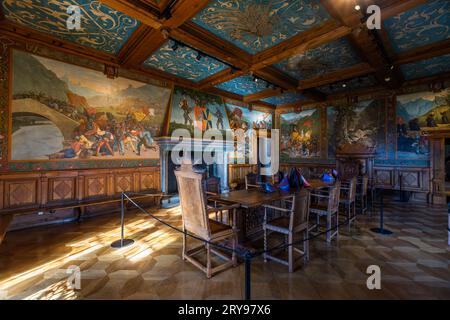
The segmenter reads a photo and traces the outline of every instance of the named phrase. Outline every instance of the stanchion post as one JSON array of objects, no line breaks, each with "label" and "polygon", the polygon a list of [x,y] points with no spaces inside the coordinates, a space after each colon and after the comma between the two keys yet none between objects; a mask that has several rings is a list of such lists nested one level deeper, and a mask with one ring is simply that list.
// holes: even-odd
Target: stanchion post
[{"label": "stanchion post", "polygon": [[125,198],[125,194],[126,193],[122,192],[121,197],[121,239],[119,240],[114,241],[111,245],[111,247],[116,248],[120,248],[128,246],[134,243],[134,240],[130,239],[124,239],[124,224],[125,208],[125,203],[124,205]]},{"label": "stanchion post", "polygon": [[385,235],[389,235],[392,234],[392,231],[385,229],[384,228],[384,193],[382,188],[380,188],[380,227],[378,228],[372,228],[371,231],[377,233]]},{"label": "stanchion post", "polygon": [[251,300],[251,262],[252,256],[250,252],[248,250],[245,255],[245,300]]}]

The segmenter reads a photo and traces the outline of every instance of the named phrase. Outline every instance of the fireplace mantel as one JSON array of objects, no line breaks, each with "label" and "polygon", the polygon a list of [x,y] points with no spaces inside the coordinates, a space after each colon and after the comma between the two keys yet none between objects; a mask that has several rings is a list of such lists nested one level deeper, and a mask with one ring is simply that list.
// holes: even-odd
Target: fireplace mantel
[{"label": "fireplace mantel", "polygon": [[339,147],[336,153],[336,157],[338,170],[341,174],[343,178],[350,178],[357,175],[363,175],[367,174],[370,180],[373,176],[373,171],[375,152],[375,147],[370,147],[363,144],[357,143],[348,143],[340,146]]},{"label": "fireplace mantel", "polygon": [[212,147],[216,150],[222,150],[223,156],[222,163],[214,165],[214,176],[220,178],[221,188],[222,191],[229,191],[228,180],[228,153],[234,151],[234,143],[229,141],[219,140],[214,141],[199,139],[188,139],[184,140],[174,139],[171,137],[161,137],[155,139],[160,149],[161,173],[161,191],[165,193],[170,193],[169,186],[169,167],[171,167],[171,159],[169,159],[171,151],[177,146],[185,148],[189,148],[193,151],[203,152],[207,147],[210,148]]}]

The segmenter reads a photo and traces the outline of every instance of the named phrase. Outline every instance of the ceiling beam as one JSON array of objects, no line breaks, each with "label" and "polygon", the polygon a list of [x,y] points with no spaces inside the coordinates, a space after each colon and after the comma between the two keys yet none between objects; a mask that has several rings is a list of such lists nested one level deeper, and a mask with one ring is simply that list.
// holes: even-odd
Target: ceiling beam
[{"label": "ceiling beam", "polygon": [[247,69],[251,61],[251,55],[239,48],[225,41],[208,31],[191,22],[187,22],[176,29],[170,31],[170,35],[175,39],[187,44],[207,54],[217,58],[234,66],[240,69]]},{"label": "ceiling beam", "polygon": [[326,100],[327,95],[314,88],[308,88],[310,89],[306,89],[301,92],[302,94],[303,95],[312,101],[316,101],[318,102]]},{"label": "ceiling beam", "polygon": [[276,85],[282,88],[287,90],[296,89],[298,84],[297,80],[287,75],[273,66],[269,66],[264,68],[256,70],[253,73],[257,76],[265,80],[266,81]]},{"label": "ceiling beam", "polygon": [[146,26],[142,26],[142,28],[137,29],[130,38],[124,46],[119,53],[118,58],[120,64],[127,66],[135,66],[137,67],[142,65],[144,61],[163,45],[167,40],[160,31]]},{"label": "ceiling beam", "polygon": [[199,90],[200,89],[204,89],[218,85],[218,84],[226,82],[240,76],[244,75],[247,72],[240,70],[236,70],[231,68],[227,68],[212,75],[204,79],[198,83]]},{"label": "ceiling beam", "polygon": [[[353,30],[347,37],[349,41],[359,54],[363,60],[367,61],[375,70],[375,75],[379,83],[387,85],[391,87],[399,87],[404,80],[398,69],[391,70],[387,68],[391,63],[383,53],[386,52],[386,48],[381,48],[376,38],[381,36],[377,34],[378,30],[369,30],[365,25],[360,22],[363,17],[361,11],[354,10],[355,1],[343,1],[321,0],[321,2],[329,12],[331,16]],[[391,78],[389,82],[384,81],[387,77]],[[396,5],[401,4],[397,0]],[[382,16],[384,13],[384,9],[382,9]]]},{"label": "ceiling beam", "polygon": [[422,60],[426,60],[437,56],[449,54],[450,52],[450,38],[445,40],[437,42],[416,48],[400,54],[395,58],[394,65],[400,65],[410,63]]},{"label": "ceiling beam", "polygon": [[402,13],[422,4],[429,2],[426,0],[382,0],[377,3],[381,9],[381,19],[384,20]]},{"label": "ceiling beam", "polygon": [[155,29],[161,29],[162,25],[158,18],[159,12],[156,12],[153,6],[140,2],[135,1],[131,2],[127,0],[99,0],[104,4],[131,17],[138,20],[142,23]]},{"label": "ceiling beam", "polygon": [[173,28],[177,28],[186,22],[190,20],[201,10],[209,3],[209,0],[178,0],[170,10],[171,16],[169,19],[163,22],[164,27],[172,29]]},{"label": "ceiling beam", "polygon": [[301,90],[318,87],[324,85],[365,75],[372,73],[376,70],[373,67],[366,63],[361,63],[351,67],[339,70],[322,75],[311,79],[303,80],[299,81],[298,89]]},{"label": "ceiling beam", "polygon": [[278,88],[270,88],[256,93],[247,95],[243,97],[243,101],[246,102],[250,102],[255,101],[262,100],[266,98],[280,95],[282,93],[282,89]]},{"label": "ceiling beam", "polygon": [[294,55],[299,54],[347,35],[351,32],[351,28],[342,25],[333,20],[329,20],[321,25],[308,30],[290,38],[253,56],[253,62],[250,68],[252,71],[264,68]]}]

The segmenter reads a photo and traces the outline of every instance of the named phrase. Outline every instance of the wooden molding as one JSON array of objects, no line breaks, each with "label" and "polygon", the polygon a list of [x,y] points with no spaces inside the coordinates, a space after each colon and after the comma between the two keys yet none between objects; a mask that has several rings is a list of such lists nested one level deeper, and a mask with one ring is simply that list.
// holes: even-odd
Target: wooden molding
[{"label": "wooden molding", "polygon": [[123,0],[99,0],[104,4],[114,9],[134,18],[138,20],[142,23],[155,29],[159,29],[162,27],[162,23],[158,20],[158,16],[159,12],[155,10],[155,8],[149,5],[142,2],[131,1]]},{"label": "wooden molding", "polygon": [[253,56],[253,63],[251,66],[250,70],[257,70],[271,65],[294,55],[302,53],[310,49],[315,48],[321,45],[340,38],[350,33],[352,29],[342,25],[332,20],[329,20],[321,25],[292,37],[285,41],[263,51]]},{"label": "wooden molding", "polygon": [[300,80],[299,82],[298,89],[303,90],[305,89],[317,87],[328,84],[343,80],[349,79],[371,73],[376,70],[367,63],[361,63],[354,66],[344,69],[339,70],[307,80]]},{"label": "wooden molding", "polygon": [[205,89],[211,87],[213,87],[221,83],[223,83],[238,77],[244,75],[246,72],[242,70],[234,70],[231,68],[227,68],[208,77],[204,79],[198,83],[198,87],[201,89]]},{"label": "wooden molding", "polygon": [[249,102],[261,100],[269,97],[276,96],[281,94],[281,90],[280,88],[272,89],[274,88],[271,88],[267,89],[257,93],[247,95],[243,97],[243,101],[245,102]]},{"label": "wooden molding", "polygon": [[400,65],[428,59],[441,55],[445,55],[450,53],[450,38],[445,40],[437,42],[427,45],[419,47],[398,55],[394,62],[395,65]]}]

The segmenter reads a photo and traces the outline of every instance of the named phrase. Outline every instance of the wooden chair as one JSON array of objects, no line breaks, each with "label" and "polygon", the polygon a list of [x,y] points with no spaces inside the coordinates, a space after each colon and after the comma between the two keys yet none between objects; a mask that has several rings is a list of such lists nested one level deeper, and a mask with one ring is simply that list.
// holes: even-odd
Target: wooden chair
[{"label": "wooden chair", "polygon": [[359,203],[360,208],[360,213],[363,214],[368,210],[368,182],[369,180],[368,175],[358,176],[357,190],[356,193],[356,202]]},{"label": "wooden chair", "polygon": [[[306,262],[309,258],[309,241],[307,240],[309,236],[308,230],[309,220],[309,209],[310,195],[308,190],[303,189],[303,190],[291,197],[291,199],[284,202],[290,203],[290,208],[282,208],[270,205],[264,205],[265,210],[263,227],[264,233],[264,249],[267,250],[268,232],[274,232],[284,234],[287,238],[287,243],[293,243],[295,235],[299,234],[303,234],[303,249],[296,248],[294,245],[288,246],[288,261],[276,257],[267,253],[264,254],[264,261],[272,260],[288,266],[289,268],[289,272],[293,272],[294,262],[295,262],[293,256],[294,251],[299,252]],[[285,214],[268,222],[267,209],[281,212]]]},{"label": "wooden chair", "polygon": [[[315,202],[311,201],[310,208],[310,213],[316,215],[317,222],[315,226],[318,229],[320,225],[320,217],[325,216],[327,217],[326,231],[327,229],[326,238],[327,242],[331,242],[332,239],[339,234],[339,230],[338,226],[339,222],[339,208],[340,186],[340,181],[337,181],[333,186],[329,187],[328,191],[320,193],[316,191],[310,195],[316,200]],[[335,222],[334,227],[332,223],[334,218]],[[330,230],[335,227],[335,230]]]},{"label": "wooden chair", "polygon": [[261,178],[258,174],[254,173],[250,173],[245,176],[245,186],[246,190],[255,189],[255,188],[259,188],[260,184]]},{"label": "wooden chair", "polygon": [[340,198],[339,203],[344,206],[344,209],[346,213],[348,221],[348,227],[350,228],[351,224],[356,218],[356,188],[357,180],[356,176],[352,178],[347,182],[342,182],[340,190]]},{"label": "wooden chair", "polygon": [[[213,275],[232,266],[236,266],[237,261],[235,252],[233,251],[230,257],[220,251],[209,243],[202,243],[201,245],[188,250],[188,233],[196,236],[208,242],[222,242],[227,239],[231,239],[231,246],[234,251],[237,245],[237,235],[235,227],[216,221],[209,219],[209,214],[214,213],[220,210],[230,210],[234,213],[237,206],[232,206],[213,208],[208,208],[206,194],[202,180],[202,174],[193,172],[191,165],[182,165],[178,171],[175,171],[178,186],[183,222],[183,229],[184,233],[183,240],[183,250],[182,254],[183,260],[187,260],[207,274],[206,275],[208,279]],[[211,253],[213,253],[227,261],[217,267],[212,267]],[[194,257],[206,248],[206,266]],[[233,216],[233,225],[236,220]]]}]

